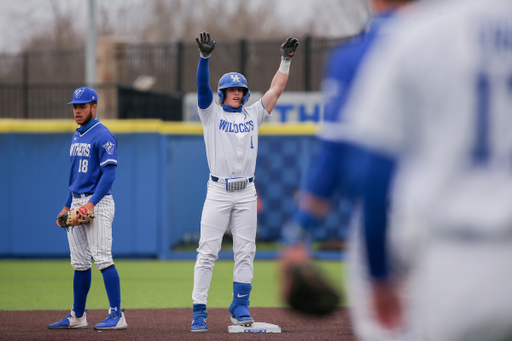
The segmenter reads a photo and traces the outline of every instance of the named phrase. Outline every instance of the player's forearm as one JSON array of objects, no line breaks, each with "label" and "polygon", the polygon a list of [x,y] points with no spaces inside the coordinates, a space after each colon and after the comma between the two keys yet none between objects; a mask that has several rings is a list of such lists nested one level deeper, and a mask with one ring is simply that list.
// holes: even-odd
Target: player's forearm
[{"label": "player's forearm", "polygon": [[71,207],[72,199],[72,194],[70,190],[67,197],[67,198],[65,202],[64,207],[70,208]]},{"label": "player's forearm", "polygon": [[209,71],[208,66],[209,62],[209,58],[200,57],[197,72],[196,79],[198,94],[198,104],[201,109],[205,109],[208,108],[213,100],[213,93],[210,87],[209,82]]},{"label": "player's forearm", "polygon": [[282,71],[277,71],[271,83],[270,88],[278,97],[282,94],[286,86],[289,76],[289,74],[281,72]]},{"label": "player's forearm", "polygon": [[363,192],[364,194],[364,240],[366,246],[370,275],[375,279],[381,280],[387,278],[388,274],[388,254],[386,240],[388,225],[387,203],[390,185],[395,166],[394,161],[386,157],[378,155],[373,153],[369,153],[368,158],[369,159],[366,179]]},{"label": "player's forearm", "polygon": [[274,108],[276,104],[278,99],[283,92],[287,83],[288,79],[291,62],[292,57],[295,55],[295,51],[299,43],[297,39],[289,36],[281,46],[280,50],[281,52],[281,63],[279,69],[276,73],[272,80],[269,90],[265,94],[262,99],[262,103],[266,110],[270,113]]},{"label": "player's forearm", "polygon": [[272,81],[269,90],[265,94],[262,99],[263,105],[267,111],[267,112],[271,112],[274,108],[279,98],[283,92],[288,80],[288,74],[285,74],[279,71],[277,71]]},{"label": "player's forearm", "polygon": [[115,179],[117,166],[110,164],[105,167],[93,195],[89,201],[95,205],[106,195],[112,186]]},{"label": "player's forearm", "polygon": [[285,87],[286,87],[289,76],[289,72],[291,61],[286,59],[282,58],[281,62],[280,67],[276,73],[273,78],[268,92],[274,95],[272,96],[276,96],[276,101],[281,95],[284,91]]}]

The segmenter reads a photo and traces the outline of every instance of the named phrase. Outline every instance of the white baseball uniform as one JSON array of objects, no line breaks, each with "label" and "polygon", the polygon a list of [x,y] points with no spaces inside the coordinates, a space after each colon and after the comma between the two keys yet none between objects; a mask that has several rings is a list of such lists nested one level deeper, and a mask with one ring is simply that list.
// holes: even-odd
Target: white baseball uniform
[{"label": "white baseball uniform", "polygon": [[[198,108],[201,121],[203,126],[208,165],[211,173],[201,219],[201,228],[197,259],[194,272],[194,287],[192,296],[194,304],[206,304],[208,292],[211,281],[214,263],[220,250],[223,236],[229,225],[233,236],[234,266],[233,282],[251,283],[253,278],[253,264],[256,248],[255,244],[257,224],[257,195],[254,184],[254,175],[258,146],[258,130],[264,119],[270,115],[260,100],[248,107],[244,107],[242,112],[227,112],[218,104],[213,101],[210,106],[205,109]],[[227,181],[231,178],[239,178],[248,186],[243,189],[235,191],[227,191]]]},{"label": "white baseball uniform", "polygon": [[375,49],[354,87],[353,95],[347,104],[347,119],[353,125],[344,132],[355,142],[398,161],[398,168],[392,190],[395,221],[391,226],[391,248],[397,249],[414,267],[414,276],[410,290],[415,322],[419,328],[418,340],[507,340],[512,334],[512,274],[509,270],[512,258],[512,114],[512,3],[507,0],[453,0],[444,2],[428,1],[417,7],[412,20],[402,24],[401,34]]}]

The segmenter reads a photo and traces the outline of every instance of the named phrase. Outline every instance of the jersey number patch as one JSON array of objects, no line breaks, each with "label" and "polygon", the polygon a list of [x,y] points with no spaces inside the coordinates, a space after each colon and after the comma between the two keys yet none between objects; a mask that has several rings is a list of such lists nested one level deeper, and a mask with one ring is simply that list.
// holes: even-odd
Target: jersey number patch
[{"label": "jersey number patch", "polygon": [[80,173],[87,173],[88,167],[88,160],[86,159],[81,159],[79,163],[79,167],[78,172]]}]

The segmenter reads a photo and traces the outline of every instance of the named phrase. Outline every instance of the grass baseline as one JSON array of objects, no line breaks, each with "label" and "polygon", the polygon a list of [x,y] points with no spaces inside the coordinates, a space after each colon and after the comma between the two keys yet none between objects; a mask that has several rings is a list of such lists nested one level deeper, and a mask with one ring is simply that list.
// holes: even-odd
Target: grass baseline
[{"label": "grass baseline", "polygon": [[[74,270],[68,260],[26,260],[10,260],[0,260],[0,310],[62,310],[71,309],[73,301],[72,283]],[[195,261],[191,260],[176,261],[116,259],[115,263],[121,278],[122,307],[128,309],[188,308],[192,306],[193,271]],[[279,263],[275,261],[257,260],[254,264],[253,290],[251,294],[251,307],[284,307],[280,294],[279,277],[280,279]],[[215,264],[208,300],[208,308],[221,308],[230,306],[232,296],[233,260],[218,260]],[[91,289],[88,296],[87,309],[108,309],[109,305],[100,271],[93,264]],[[331,279],[335,283],[341,288],[344,286],[344,263],[337,261],[317,261],[318,264]],[[347,306],[344,301],[341,306]]]}]

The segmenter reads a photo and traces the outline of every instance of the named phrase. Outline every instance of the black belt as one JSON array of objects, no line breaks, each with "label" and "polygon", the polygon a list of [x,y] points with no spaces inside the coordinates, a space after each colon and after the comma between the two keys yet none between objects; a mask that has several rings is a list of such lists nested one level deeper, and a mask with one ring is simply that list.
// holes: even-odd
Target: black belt
[{"label": "black belt", "polygon": [[80,198],[83,196],[81,195],[87,196],[95,194],[93,192],[79,193],[72,192],[73,197],[76,198]]},{"label": "black belt", "polygon": [[[218,182],[219,178],[220,177],[216,177],[212,175],[211,177],[212,181],[217,182]],[[248,179],[248,180],[251,184],[254,180],[254,176],[253,176],[249,178]]]}]

